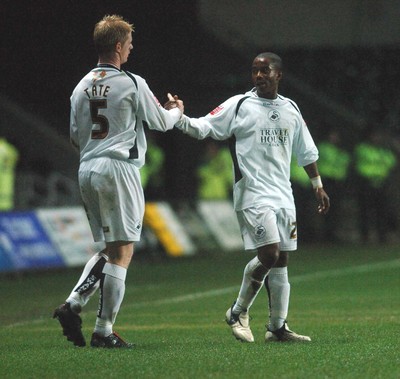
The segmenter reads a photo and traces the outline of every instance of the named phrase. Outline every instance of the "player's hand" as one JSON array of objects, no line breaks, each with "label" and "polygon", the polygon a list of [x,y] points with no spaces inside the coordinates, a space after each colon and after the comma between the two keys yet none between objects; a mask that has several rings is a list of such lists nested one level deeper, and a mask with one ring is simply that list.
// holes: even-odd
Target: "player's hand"
[{"label": "player's hand", "polygon": [[167,111],[168,110],[178,107],[176,99],[169,93],[167,94],[168,100],[164,105],[164,107]]},{"label": "player's hand", "polygon": [[184,112],[184,106],[183,101],[179,99],[177,95],[172,96],[169,92],[167,95],[168,99],[168,101],[164,104],[164,108],[167,110],[169,110],[178,107],[181,111],[182,115]]},{"label": "player's hand", "polygon": [[328,196],[323,188],[317,188],[314,190],[316,198],[318,202],[318,206],[317,210],[319,214],[324,214],[328,213],[330,206],[330,200]]}]

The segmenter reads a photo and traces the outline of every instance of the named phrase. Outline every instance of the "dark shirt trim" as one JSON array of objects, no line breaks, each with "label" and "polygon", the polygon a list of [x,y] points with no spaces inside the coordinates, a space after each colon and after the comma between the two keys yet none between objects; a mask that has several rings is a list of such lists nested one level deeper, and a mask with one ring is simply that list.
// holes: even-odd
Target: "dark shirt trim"
[{"label": "dark shirt trim", "polygon": [[246,96],[242,98],[238,101],[235,112],[235,116],[236,118],[239,111],[240,107],[245,100],[251,96]]},{"label": "dark shirt trim", "polygon": [[230,152],[234,167],[234,174],[235,178],[234,179],[236,184],[243,176],[239,168],[239,165],[236,153],[236,139],[235,135],[232,135],[232,137],[230,137],[228,141]]}]

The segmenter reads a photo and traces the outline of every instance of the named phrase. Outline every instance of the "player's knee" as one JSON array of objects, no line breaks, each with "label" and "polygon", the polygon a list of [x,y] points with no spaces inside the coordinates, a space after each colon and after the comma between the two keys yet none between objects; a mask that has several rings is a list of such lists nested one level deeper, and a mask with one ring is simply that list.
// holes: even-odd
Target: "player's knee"
[{"label": "player's knee", "polygon": [[274,267],[287,267],[288,265],[289,256],[288,252],[280,252],[279,255],[279,257]]},{"label": "player's knee", "polygon": [[277,243],[276,244],[272,244],[264,246],[258,249],[258,258],[263,265],[267,268],[270,268],[274,266],[278,260],[280,255],[279,246]]}]

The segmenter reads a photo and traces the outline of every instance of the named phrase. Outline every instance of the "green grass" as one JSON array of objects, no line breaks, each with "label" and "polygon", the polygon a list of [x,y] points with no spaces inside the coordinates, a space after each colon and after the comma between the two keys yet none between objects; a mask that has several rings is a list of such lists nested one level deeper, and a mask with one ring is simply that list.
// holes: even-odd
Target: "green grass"
[{"label": "green grass", "polygon": [[[289,322],[292,329],[311,336],[313,341],[308,344],[263,343],[267,310],[267,301],[264,289],[259,295],[251,310],[253,332],[256,340],[253,345],[236,342],[224,320],[225,311],[237,295],[244,266],[251,256],[246,253],[205,254],[194,258],[151,262],[140,260],[132,264],[128,274],[126,295],[114,328],[125,338],[136,343],[134,350],[109,350],[74,347],[64,339],[57,321],[51,319],[52,310],[63,301],[80,274],[80,269],[30,274],[0,278],[0,377],[8,378],[252,378],[400,378],[399,338],[400,334],[400,250],[396,246],[368,247],[350,245],[333,247],[315,246],[303,246],[292,255],[289,270],[292,287]],[[89,340],[94,325],[97,302],[97,295],[83,312],[84,333]]]}]

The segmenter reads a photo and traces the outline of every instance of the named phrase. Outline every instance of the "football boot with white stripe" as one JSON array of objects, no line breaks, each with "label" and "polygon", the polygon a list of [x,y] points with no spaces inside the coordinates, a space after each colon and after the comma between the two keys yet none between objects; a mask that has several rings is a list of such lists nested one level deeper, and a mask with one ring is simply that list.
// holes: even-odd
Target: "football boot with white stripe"
[{"label": "football boot with white stripe", "polygon": [[265,342],[310,342],[311,338],[307,336],[300,335],[290,330],[286,322],[285,322],[283,326],[280,328],[276,330],[272,331],[267,328],[267,331],[265,335]]},{"label": "football boot with white stripe", "polygon": [[232,312],[233,305],[226,311],[226,320],[227,324],[231,327],[232,333],[235,337],[237,339],[243,342],[254,342],[254,338],[251,330],[249,324],[249,316],[248,312],[242,312],[238,314]]}]

